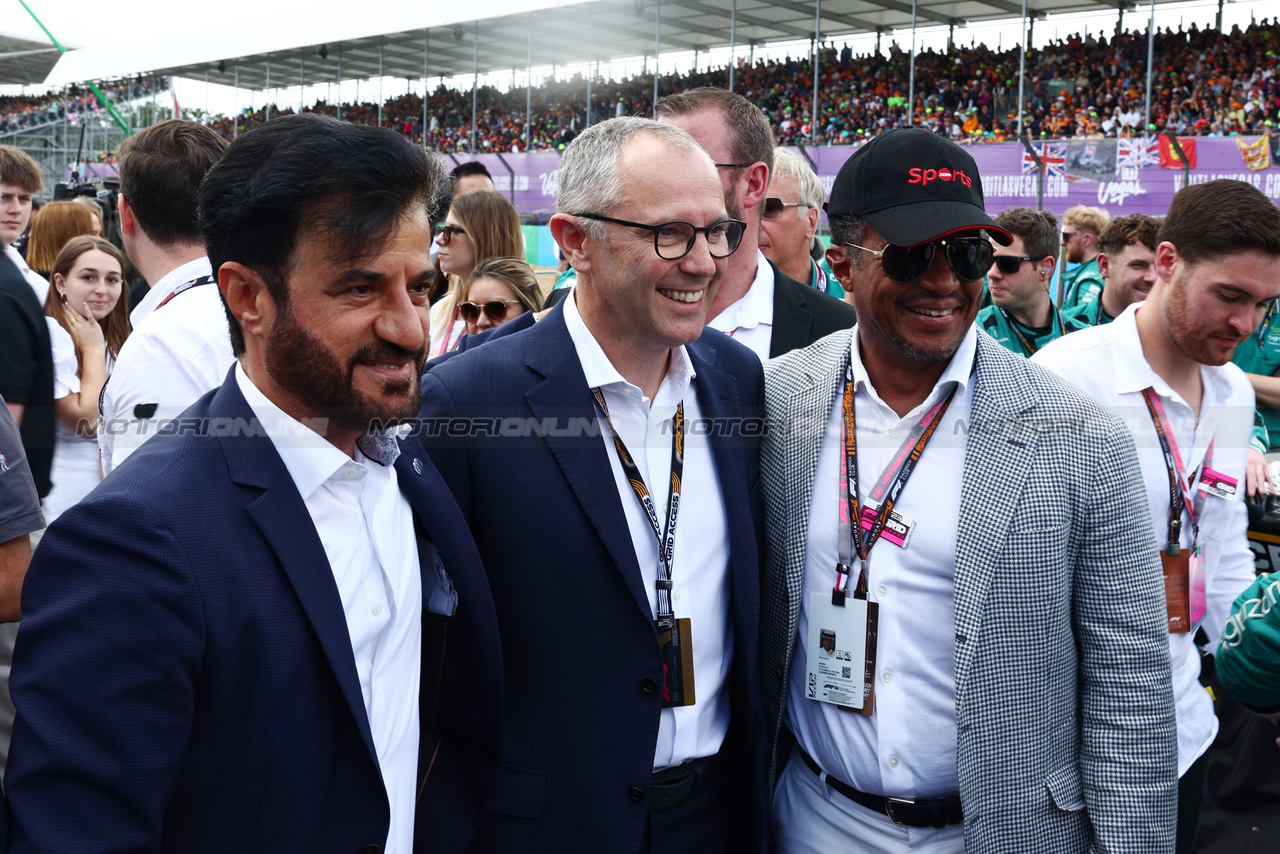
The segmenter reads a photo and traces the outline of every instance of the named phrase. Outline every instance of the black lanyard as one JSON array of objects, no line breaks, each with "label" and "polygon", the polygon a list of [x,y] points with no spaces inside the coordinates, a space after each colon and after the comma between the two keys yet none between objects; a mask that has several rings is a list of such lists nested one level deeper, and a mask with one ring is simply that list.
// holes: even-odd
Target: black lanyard
[{"label": "black lanyard", "polygon": [[1170,507],[1167,545],[1169,554],[1176,555],[1180,549],[1179,537],[1182,513],[1185,509],[1193,527],[1193,548],[1196,532],[1194,503],[1189,494],[1189,487],[1212,462],[1213,440],[1209,443],[1204,460],[1189,480],[1184,477],[1184,465],[1163,406],[1153,388],[1146,388],[1142,393],[1149,410],[1160,443],[1168,474],[1170,486]]},{"label": "black lanyard", "polygon": [[909,435],[872,489],[869,498],[880,503],[870,528],[864,536],[862,531],[861,516],[862,505],[858,497],[858,480],[853,365],[849,361],[846,365],[843,401],[844,425],[844,478],[847,482],[845,500],[841,502],[840,513],[839,561],[832,604],[843,605],[851,576],[854,553],[862,560],[854,595],[858,599],[867,599],[866,567],[869,553],[879,538],[911,474],[959,388],[959,383],[953,383],[951,390],[924,414],[913,432],[920,434],[914,439]]},{"label": "black lanyard", "polygon": [[671,457],[671,484],[665,528],[660,528],[653,498],[640,472],[619,433],[612,423],[601,388],[595,387],[591,391],[610,428],[619,459],[632,488],[646,514],[658,543],[659,559],[656,584],[657,598],[657,617],[669,616],[673,613],[670,601],[672,586],[672,564],[683,469],[684,416],[682,402],[678,405],[675,413]]},{"label": "black lanyard", "polygon": [[[1017,322],[1002,308],[998,306],[998,309],[1028,355],[1034,355],[1038,349],[1021,331]],[[1058,338],[1065,334],[1061,316],[1056,306],[1051,306],[1051,319],[1050,330],[1056,325],[1058,330]]]},{"label": "black lanyard", "polygon": [[166,305],[178,295],[188,290],[198,286],[212,284],[216,281],[212,275],[206,275],[183,283],[174,288],[172,292],[159,303],[154,310],[158,310]]}]

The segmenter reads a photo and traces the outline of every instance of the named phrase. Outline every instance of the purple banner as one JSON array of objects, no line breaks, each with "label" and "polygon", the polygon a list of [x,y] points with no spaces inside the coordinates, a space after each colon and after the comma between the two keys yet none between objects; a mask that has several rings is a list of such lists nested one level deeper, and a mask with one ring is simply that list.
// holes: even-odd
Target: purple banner
[{"label": "purple banner", "polygon": [[[1183,170],[1159,167],[1158,147],[1154,138],[1119,141],[1116,180],[1105,182],[1078,181],[1065,175],[1066,141],[1034,144],[1048,169],[1044,182],[1044,207],[1059,216],[1068,208],[1080,204],[1101,207],[1112,215],[1132,213],[1163,215],[1183,181]],[[444,158],[448,167],[474,159],[484,163],[493,177],[498,191],[513,198],[519,213],[545,221],[554,210],[560,154],[550,153],[456,155]],[[993,143],[967,147],[977,164],[989,213],[1017,206],[1036,207],[1038,178],[1034,163],[1023,147],[1016,143]],[[1196,139],[1196,166],[1189,175],[1193,184],[1223,177],[1251,182],[1273,200],[1280,200],[1280,169],[1273,161],[1267,169],[1249,170],[1234,138],[1200,138]],[[828,193],[839,169],[857,148],[850,146],[806,148]],[[115,175],[114,164],[85,164],[88,178]]]},{"label": "purple banner", "polygon": [[[1134,213],[1164,216],[1175,193],[1184,184],[1183,170],[1159,167],[1158,145],[1153,137],[1145,140],[1121,140],[1116,180],[1105,182],[1078,181],[1065,175],[1066,141],[1034,144],[1046,166],[1043,206],[1060,217],[1065,210],[1079,204],[1100,207],[1113,216]],[[966,149],[974,157],[983,185],[986,208],[992,214],[1015,206],[1036,207],[1038,179],[1034,162],[1019,143],[996,143],[970,146]],[[1191,184],[1224,178],[1250,182],[1273,200],[1280,200],[1280,169],[1274,161],[1268,169],[1249,170],[1234,138],[1196,138],[1196,168],[1189,171]],[[840,166],[853,154],[854,147],[807,148],[828,193]]]}]

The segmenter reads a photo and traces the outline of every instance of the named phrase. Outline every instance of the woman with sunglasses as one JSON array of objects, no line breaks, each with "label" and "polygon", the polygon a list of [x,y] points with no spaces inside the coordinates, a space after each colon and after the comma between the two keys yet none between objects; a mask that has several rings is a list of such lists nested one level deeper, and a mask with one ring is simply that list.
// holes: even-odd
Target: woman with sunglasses
[{"label": "woman with sunglasses", "polygon": [[459,292],[458,310],[469,336],[499,326],[527,311],[539,312],[542,307],[542,294],[535,273],[528,263],[518,258],[492,258],[478,264]]},{"label": "woman with sunglasses", "polygon": [[431,312],[431,355],[439,355],[454,349],[467,328],[459,312],[459,291],[479,263],[494,257],[516,258],[525,255],[518,213],[509,200],[497,192],[484,190],[464,194],[453,199],[443,227],[435,239],[438,249],[436,265],[437,277],[437,290]]}]

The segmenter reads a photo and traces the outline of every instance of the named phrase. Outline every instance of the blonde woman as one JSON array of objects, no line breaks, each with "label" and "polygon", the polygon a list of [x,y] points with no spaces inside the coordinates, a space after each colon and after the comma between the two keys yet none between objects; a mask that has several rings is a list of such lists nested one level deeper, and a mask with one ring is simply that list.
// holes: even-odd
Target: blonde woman
[{"label": "blonde woman", "polygon": [[524,249],[519,217],[513,204],[505,197],[494,191],[475,191],[454,198],[442,229],[435,239],[438,249],[436,266],[437,270],[438,288],[445,292],[431,308],[431,354],[438,355],[453,350],[467,329],[458,312],[458,292],[479,263],[492,257],[523,257]]}]

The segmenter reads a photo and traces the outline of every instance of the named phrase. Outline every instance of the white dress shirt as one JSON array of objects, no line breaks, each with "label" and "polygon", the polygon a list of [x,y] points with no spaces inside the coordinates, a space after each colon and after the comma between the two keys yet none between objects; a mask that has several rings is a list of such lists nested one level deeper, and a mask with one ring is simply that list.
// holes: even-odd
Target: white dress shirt
[{"label": "white dress shirt", "polygon": [[33,289],[43,308],[45,303],[50,285],[44,277],[31,269],[21,254],[10,244],[5,247],[5,254],[16,265]]},{"label": "white dress shirt", "polygon": [[[894,455],[931,406],[958,384],[957,392],[894,508],[916,522],[905,550],[882,538],[873,546],[868,559],[868,600],[880,603],[873,715],[865,716],[805,698],[805,642],[796,643],[797,660],[792,663],[787,708],[789,724],[801,747],[831,776],[867,793],[915,799],[953,795],[959,792],[954,654],[955,622],[954,591],[955,558],[967,430],[973,394],[971,373],[977,348],[977,331],[972,326],[927,400],[901,418],[882,399],[871,384],[860,357],[856,326],[852,344],[859,494],[864,501]],[[805,577],[798,624],[799,638],[807,638],[811,593],[829,594],[835,583],[839,544],[840,463],[843,453],[843,379],[822,437],[812,494],[804,563]]]},{"label": "white dress shirt", "polygon": [[[130,315],[133,331],[124,344],[102,398],[103,421],[98,432],[104,474],[108,474],[163,424],[176,416],[209,391],[221,385],[233,361],[228,324],[217,283],[192,287],[160,306],[180,285],[212,273],[208,259],[201,257],[170,272],[153,285],[146,296]],[[158,404],[152,418],[136,419],[134,409],[141,404]]]},{"label": "white dress shirt", "polygon": [[399,448],[393,441],[385,446],[390,456],[382,463],[369,459],[358,446],[353,459],[275,406],[236,365],[235,376],[239,388],[275,448],[298,489],[321,541],[341,599],[364,703],[390,808],[390,826],[385,851],[389,854],[412,853],[419,739],[419,693],[422,639],[422,591],[420,567],[411,506],[400,491],[393,462]]},{"label": "white dress shirt", "polygon": [[[564,299],[564,317],[589,387],[601,389],[611,418],[653,497],[661,525],[665,524],[669,498],[673,420],[678,404],[683,400],[686,429],[684,468],[672,563],[672,610],[677,618],[691,620],[696,696],[696,705],[662,710],[653,767],[658,770],[719,752],[729,723],[730,705],[726,683],[733,656],[728,532],[723,495],[708,437],[691,428],[702,416],[693,384],[696,376],[684,346],[673,351],[668,371],[652,401],[619,374],[581,317],[573,293]],[[657,539],[618,458],[609,424],[602,419],[601,432],[649,601],[656,615],[656,583],[659,561]]]},{"label": "white dress shirt", "polygon": [[765,256],[757,251],[757,272],[750,289],[738,300],[728,306],[706,325],[733,337],[753,351],[764,363],[769,357],[772,332],[772,319],[775,283],[773,270]]},{"label": "white dress shirt", "polygon": [[[1136,313],[1144,303],[1135,303],[1111,323],[1073,333],[1048,344],[1032,358],[1090,394],[1124,421],[1134,437],[1156,538],[1153,548],[1164,549],[1169,536],[1169,480],[1163,452],[1141,390],[1153,387],[1165,409],[1188,474],[1200,467],[1210,440],[1214,440],[1212,469],[1238,480],[1235,500],[1202,494],[1196,485],[1192,487],[1199,528],[1199,544],[1203,546],[1207,607],[1203,627],[1210,639],[1209,650],[1215,650],[1235,597],[1255,578],[1254,559],[1246,539],[1245,462],[1252,430],[1255,404],[1253,389],[1242,371],[1233,364],[1199,367],[1203,390],[1198,423],[1192,408],[1155,373],[1145,359],[1136,325]],[[1194,631],[1169,635],[1173,685],[1178,731],[1180,777],[1211,744],[1219,728],[1210,696],[1199,683],[1200,655],[1194,641]],[[1192,530],[1185,512],[1180,537],[1183,548],[1191,545]]]}]

